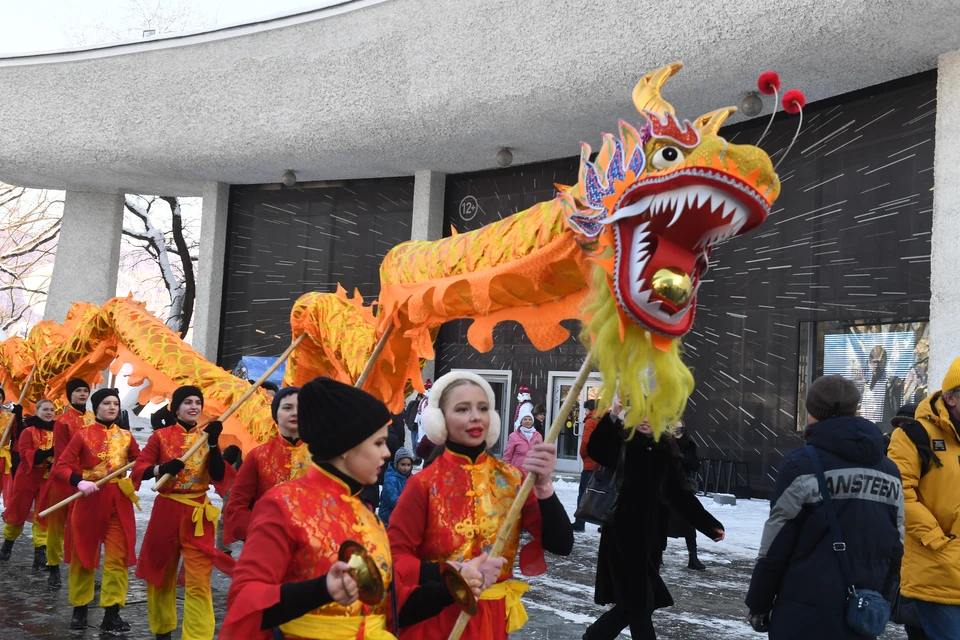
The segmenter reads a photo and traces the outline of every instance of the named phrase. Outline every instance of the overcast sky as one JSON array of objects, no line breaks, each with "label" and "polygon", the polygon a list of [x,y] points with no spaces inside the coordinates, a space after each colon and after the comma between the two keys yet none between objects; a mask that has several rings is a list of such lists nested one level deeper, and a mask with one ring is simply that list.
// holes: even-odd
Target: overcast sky
[{"label": "overcast sky", "polygon": [[[4,25],[0,32],[0,55],[6,54],[69,48],[76,45],[80,36],[88,40],[86,32],[94,31],[101,26],[116,31],[128,30],[139,25],[130,24],[131,8],[138,4],[147,5],[166,4],[175,8],[186,0],[0,0],[0,21]],[[221,25],[248,21],[297,9],[325,4],[322,0],[192,0],[188,3],[196,18],[207,24]]]}]

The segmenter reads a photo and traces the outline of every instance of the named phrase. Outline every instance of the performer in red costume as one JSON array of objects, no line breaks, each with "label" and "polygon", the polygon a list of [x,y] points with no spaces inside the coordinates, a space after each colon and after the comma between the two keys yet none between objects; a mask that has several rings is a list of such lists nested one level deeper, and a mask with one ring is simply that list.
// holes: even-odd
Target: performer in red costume
[{"label": "performer in red costume", "polygon": [[[49,478],[52,464],[55,407],[50,400],[43,399],[36,403],[36,415],[28,417],[25,421],[26,427],[20,435],[18,441],[20,463],[14,484],[11,500],[3,514],[3,544],[0,550],[0,562],[9,560],[14,543],[23,532],[24,524],[43,487]],[[40,510],[35,508],[32,531],[32,541],[34,549],[33,571],[37,571],[46,566],[46,530],[38,523],[36,514]]]},{"label": "performer in red costume", "polygon": [[176,476],[159,491],[143,541],[136,576],[147,581],[147,599],[150,628],[159,640],[168,640],[177,625],[176,591],[179,561],[182,556],[185,575],[184,614],[182,636],[183,640],[213,640],[215,625],[210,578],[213,566],[230,575],[233,569],[234,560],[215,548],[215,525],[220,511],[211,504],[207,492],[211,483],[221,497],[229,490],[235,476],[235,469],[225,464],[217,442],[223,426],[218,420],[208,423],[205,428],[208,438],[206,444],[185,463],[178,460],[201,436],[204,431],[196,427],[204,404],[200,388],[184,385],[173,392],[169,408],[161,408],[150,420],[155,428],[131,474],[137,489],[144,480],[170,474]]},{"label": "performer in red costume", "polygon": [[99,566],[101,545],[106,549],[101,583],[100,606],[105,609],[101,630],[111,632],[129,632],[130,626],[120,618],[119,611],[126,603],[128,580],[127,567],[135,565],[136,530],[133,506],[139,500],[128,477],[116,478],[100,487],[94,483],[138,458],[140,451],[130,432],[120,429],[114,422],[120,411],[119,395],[116,389],[100,389],[92,395],[91,403],[97,419],[76,433],[55,464],[53,473],[56,480],[83,492],[84,497],[72,503],[66,534],[67,562],[71,564],[68,576],[69,601],[74,607],[70,628],[78,631],[87,628],[87,605],[93,600],[95,570]]},{"label": "performer in red costume", "polygon": [[311,460],[307,445],[299,436],[298,425],[298,387],[285,387],[277,392],[272,401],[272,415],[278,426],[279,434],[267,443],[257,447],[245,458],[231,490],[230,497],[224,509],[224,540],[226,544],[246,539],[254,504],[271,488],[281,483],[299,478],[305,474]]},{"label": "performer in red costume", "polygon": [[[12,421],[10,425],[10,435],[6,445],[0,449],[0,493],[5,504],[12,500],[13,486],[20,459],[17,446],[18,437],[23,428],[23,419],[22,406],[18,404],[12,404],[9,409],[5,406],[0,407],[0,433],[4,430],[8,421]],[[5,393],[0,386],[0,403],[5,402]]]},{"label": "performer in red costume", "polygon": [[[422,574],[431,564],[450,560],[463,561],[482,555],[494,542],[522,482],[523,472],[484,453],[500,436],[500,417],[494,409],[495,396],[489,384],[477,374],[457,371],[445,375],[434,383],[430,400],[422,421],[428,438],[447,448],[430,467],[409,479],[390,521],[389,535],[399,581],[404,583]],[[520,553],[520,568],[526,576],[545,572],[544,549],[560,555],[569,555],[573,545],[572,525],[553,489],[551,474],[556,464],[556,445],[542,443],[533,447],[522,465],[524,471],[538,473],[538,481],[523,508],[520,527],[515,527],[501,557],[490,561],[503,564],[496,579],[484,582],[477,615],[473,616],[462,637],[467,640],[503,639],[523,625],[527,617],[519,596],[530,587],[511,578],[522,526],[535,538]],[[406,629],[401,638],[421,640],[447,638],[460,612],[456,606],[448,606],[435,620]]]},{"label": "performer in red costume", "polygon": [[[95,421],[95,415],[85,409],[90,392],[88,384],[81,379],[73,378],[66,385],[66,394],[69,404],[54,424],[53,435],[54,440],[53,461],[55,465],[75,434],[85,425]],[[46,525],[47,537],[47,549],[48,585],[58,589],[61,585],[60,565],[64,558],[64,535],[67,521],[74,504],[54,512],[45,518],[40,519],[41,526]],[[38,510],[42,511],[70,496],[76,490],[67,484],[59,482],[54,475],[43,487],[38,504]]]},{"label": "performer in red costume", "polygon": [[[386,443],[388,426],[393,419],[384,404],[362,390],[325,378],[316,378],[299,391],[299,431],[313,458],[306,476],[272,487],[256,504],[242,555],[237,565],[228,598],[227,615],[220,633],[221,640],[246,640],[271,637],[277,627],[287,640],[313,639],[334,640],[390,640],[396,637],[388,630],[396,624],[412,624],[435,614],[452,602],[437,571],[414,577],[409,586],[394,584],[389,540],[379,520],[357,497],[364,484],[376,483],[378,472],[390,457]],[[338,549],[347,539],[360,543],[374,558],[387,591],[379,604],[366,605],[358,601],[358,586],[347,572],[347,564],[338,561]],[[485,556],[470,565],[455,564],[474,589],[478,591],[484,579],[481,570]],[[392,610],[400,611],[395,622],[392,618]],[[424,586],[417,587],[418,578],[423,578]]]}]

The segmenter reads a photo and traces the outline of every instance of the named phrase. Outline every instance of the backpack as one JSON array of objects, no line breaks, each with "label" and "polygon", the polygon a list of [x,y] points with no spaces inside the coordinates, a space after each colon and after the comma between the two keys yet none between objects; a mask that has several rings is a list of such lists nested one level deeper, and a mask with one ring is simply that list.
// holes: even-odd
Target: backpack
[{"label": "backpack", "polygon": [[[938,468],[943,466],[942,462],[934,452],[931,446],[929,436],[922,424],[915,420],[906,420],[897,427],[897,429],[902,429],[907,436],[916,447],[920,458],[921,466],[920,477],[922,477],[930,470],[932,462]],[[889,440],[887,444],[889,447]]]}]

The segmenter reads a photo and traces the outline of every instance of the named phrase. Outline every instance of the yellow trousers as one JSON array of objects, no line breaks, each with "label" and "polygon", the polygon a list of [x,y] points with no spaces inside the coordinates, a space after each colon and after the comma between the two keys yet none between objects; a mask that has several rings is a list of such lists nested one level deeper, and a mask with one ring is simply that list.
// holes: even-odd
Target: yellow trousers
[{"label": "yellow trousers", "polygon": [[[100,607],[106,608],[114,605],[125,606],[128,584],[128,571],[126,561],[127,540],[119,518],[114,512],[109,522],[104,543],[104,556],[101,586]],[[75,607],[88,605],[94,599],[94,587],[95,569],[85,569],[76,557],[70,565],[68,577],[68,603]],[[74,547],[71,555],[76,556]]]},{"label": "yellow trousers", "polygon": [[[64,546],[65,518],[53,519],[56,512],[47,517],[46,542],[47,540],[47,566],[58,566],[63,562],[64,554]],[[63,507],[64,516],[67,509]]]},{"label": "yellow trousers", "polygon": [[[32,530],[32,541],[33,547],[43,547],[47,545],[47,532],[37,523],[37,516],[35,512],[34,516]],[[5,524],[3,528],[3,539],[9,541],[14,541],[18,539],[24,530],[24,525],[17,525]]]},{"label": "yellow trousers", "polygon": [[197,496],[193,494],[161,496],[195,508],[192,517],[182,515],[174,550],[168,562],[161,587],[156,587],[148,581],[147,590],[148,616],[151,632],[157,635],[173,631],[177,625],[177,611],[176,592],[179,562],[182,556],[185,575],[184,611],[181,635],[182,640],[213,640],[216,625],[210,583],[213,561],[195,542],[204,535],[214,536],[214,531],[204,532],[204,520],[216,522],[217,510],[210,505],[211,512],[207,513],[208,500],[204,494]]},{"label": "yellow trousers", "polygon": [[[185,584],[183,626],[181,637],[184,640],[213,640],[216,622],[215,622],[210,581],[213,564],[206,554],[196,549],[185,546],[180,549],[179,554],[183,559],[185,574]],[[151,632],[157,635],[173,631],[177,626],[177,608],[176,593],[179,564],[178,558],[173,557],[167,567],[162,585],[157,587],[147,582],[147,593],[148,615]]]}]

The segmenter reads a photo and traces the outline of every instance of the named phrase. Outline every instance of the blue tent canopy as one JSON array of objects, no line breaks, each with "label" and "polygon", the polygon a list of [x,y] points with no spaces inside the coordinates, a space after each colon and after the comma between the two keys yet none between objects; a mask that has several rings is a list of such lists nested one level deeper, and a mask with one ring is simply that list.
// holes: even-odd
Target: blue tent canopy
[{"label": "blue tent canopy", "polygon": [[[277,359],[277,357],[265,356],[243,356],[237,364],[231,373],[240,378],[248,380],[257,380]],[[281,388],[286,364],[285,362],[275,370],[267,380],[276,384]]]}]

